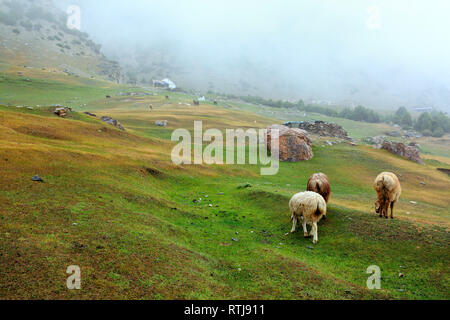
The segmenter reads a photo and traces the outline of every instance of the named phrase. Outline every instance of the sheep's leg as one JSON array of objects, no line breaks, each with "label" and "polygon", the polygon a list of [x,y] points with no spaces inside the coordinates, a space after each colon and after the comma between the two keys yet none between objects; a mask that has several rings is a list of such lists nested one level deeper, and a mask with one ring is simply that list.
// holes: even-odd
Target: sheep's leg
[{"label": "sheep's leg", "polygon": [[318,227],[317,222],[314,222],[312,227],[313,239],[313,243],[316,244],[317,244],[318,240]]},{"label": "sheep's leg", "polygon": [[291,231],[291,233],[295,233],[298,219],[294,214],[292,217],[293,225]]},{"label": "sheep's leg", "polygon": [[309,238],[309,236],[307,228],[307,224],[304,220],[303,222],[303,226],[304,236],[305,238]]},{"label": "sheep's leg", "polygon": [[391,209],[391,219],[394,219],[394,209],[395,201],[390,203],[392,204],[390,205]]}]

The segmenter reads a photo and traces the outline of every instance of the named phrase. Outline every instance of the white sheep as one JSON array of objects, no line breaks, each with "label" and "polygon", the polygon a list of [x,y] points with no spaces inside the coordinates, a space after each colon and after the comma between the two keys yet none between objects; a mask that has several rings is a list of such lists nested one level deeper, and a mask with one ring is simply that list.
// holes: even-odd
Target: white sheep
[{"label": "white sheep", "polygon": [[[308,191],[294,195],[290,201],[289,205],[291,213],[291,220],[293,223],[291,233],[295,233],[297,224],[301,216],[303,225],[304,235],[307,238],[313,236],[313,242],[315,245],[318,241],[318,227],[317,223],[326,215],[327,209],[327,205],[324,199],[320,194],[313,192]],[[307,224],[312,225],[311,233],[308,234]]]},{"label": "white sheep", "polygon": [[394,219],[394,206],[401,196],[402,190],[398,177],[394,173],[388,172],[384,172],[378,175],[374,183],[374,188],[377,194],[378,199],[375,204],[375,211],[379,214],[381,218],[384,217],[388,220],[388,211],[390,205],[391,211],[390,219]]}]

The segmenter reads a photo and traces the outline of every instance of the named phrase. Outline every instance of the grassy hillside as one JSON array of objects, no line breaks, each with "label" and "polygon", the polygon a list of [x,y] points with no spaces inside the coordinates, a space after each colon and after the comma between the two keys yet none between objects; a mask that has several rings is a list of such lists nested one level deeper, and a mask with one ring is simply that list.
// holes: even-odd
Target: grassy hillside
[{"label": "grassy hillside", "polygon": [[[35,106],[66,102],[78,111],[89,111],[118,118],[128,131],[124,132],[81,113],[73,113],[69,119],[56,118],[48,107],[29,109],[0,105],[0,299],[65,299],[332,299],[449,299],[449,177],[435,169],[450,160],[440,155],[429,156],[424,167],[368,146],[353,147],[345,143],[323,148],[319,138],[315,138],[314,160],[298,163],[282,163],[278,176],[261,177],[257,166],[174,166],[170,160],[170,152],[174,144],[169,141],[171,133],[176,128],[192,129],[194,120],[203,120],[205,128],[263,127],[274,122],[270,117],[223,106],[189,107],[179,103],[189,102],[192,97],[172,93],[168,102],[161,92],[141,97],[118,96],[117,92],[134,89],[98,82],[85,85],[70,78],[52,79],[33,78],[31,82],[24,83],[10,75],[2,75],[0,102]],[[334,187],[328,218],[319,224],[319,243],[315,246],[301,234],[285,235],[290,229],[288,201],[294,193],[304,190],[308,177],[317,170],[327,173]],[[371,186],[376,175],[385,169],[399,174],[404,191],[396,212],[397,220],[380,220],[372,208],[376,197]],[[82,290],[72,291],[66,289],[66,267],[79,264],[82,271]],[[382,268],[382,290],[368,291],[366,268],[376,264]],[[168,128],[155,127],[154,120],[169,120]],[[36,173],[44,179],[44,184],[30,181]],[[150,103],[154,105],[154,111],[147,110]],[[239,188],[248,182],[252,187]]]}]

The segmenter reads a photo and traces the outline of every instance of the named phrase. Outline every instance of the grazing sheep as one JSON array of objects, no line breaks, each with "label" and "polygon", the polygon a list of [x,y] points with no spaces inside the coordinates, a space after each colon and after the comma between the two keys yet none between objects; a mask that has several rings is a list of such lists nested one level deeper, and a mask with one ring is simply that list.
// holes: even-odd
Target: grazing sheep
[{"label": "grazing sheep", "polygon": [[331,188],[330,183],[328,178],[325,174],[321,173],[316,173],[311,176],[308,182],[307,187],[307,191],[310,191],[315,192],[321,195],[328,204],[330,198],[331,192]]},{"label": "grazing sheep", "polygon": [[[307,238],[313,236],[313,242],[315,245],[318,241],[318,227],[317,223],[326,215],[327,206],[325,201],[323,197],[319,194],[314,192],[307,191],[294,195],[290,201],[289,205],[291,213],[291,219],[293,223],[291,233],[295,232],[298,221],[299,222],[299,218],[302,217],[302,221],[304,233],[304,236]],[[308,235],[307,224],[312,225],[311,233]]]},{"label": "grazing sheep", "polygon": [[374,188],[377,193],[378,199],[375,203],[375,208],[376,212],[382,217],[388,218],[389,205],[391,209],[391,219],[394,219],[394,214],[393,212],[395,203],[398,201],[402,191],[400,183],[396,175],[392,173],[388,172],[382,172],[376,179],[374,183]]}]

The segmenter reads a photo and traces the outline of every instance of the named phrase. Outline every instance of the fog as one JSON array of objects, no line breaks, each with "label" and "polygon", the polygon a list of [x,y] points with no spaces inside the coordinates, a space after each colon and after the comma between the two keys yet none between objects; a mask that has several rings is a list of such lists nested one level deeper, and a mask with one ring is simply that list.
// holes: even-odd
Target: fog
[{"label": "fog", "polygon": [[142,0],[124,1],[116,0],[80,0],[66,1],[54,1],[62,10],[71,4],[79,5],[82,13],[82,31],[88,32],[94,40],[102,44],[104,53],[139,74],[139,78],[154,79],[161,77],[169,77],[183,87],[229,93],[251,94],[280,99],[323,100],[324,103],[353,105],[360,104],[384,110],[403,105],[410,107],[427,105],[450,111],[450,18],[450,2],[445,0],[397,0],[393,1],[345,0],[312,0],[308,1],[288,0],[269,1],[265,0]]}]

